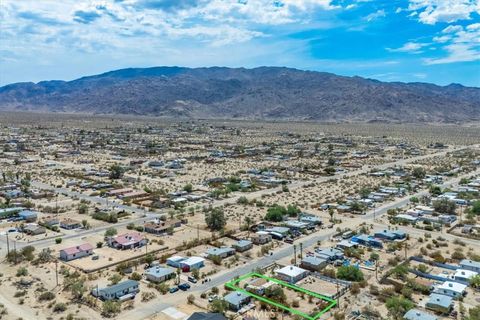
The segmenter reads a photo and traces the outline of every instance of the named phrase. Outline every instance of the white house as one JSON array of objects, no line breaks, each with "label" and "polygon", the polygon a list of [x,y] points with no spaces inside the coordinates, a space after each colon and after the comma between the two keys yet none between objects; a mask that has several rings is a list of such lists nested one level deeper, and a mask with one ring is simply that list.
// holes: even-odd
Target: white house
[{"label": "white house", "polygon": [[306,277],[309,273],[309,271],[298,267],[293,265],[290,265],[274,271],[276,275],[276,277],[287,282],[291,283],[295,283]]},{"label": "white house", "polygon": [[442,284],[436,287],[434,291],[436,293],[450,296],[454,298],[457,298],[463,296],[467,287],[466,285],[460,283],[448,281],[447,281]]},{"label": "white house", "polygon": [[457,269],[454,275],[453,274],[453,279],[459,281],[466,282],[468,283],[470,279],[478,274],[477,272],[469,270]]}]

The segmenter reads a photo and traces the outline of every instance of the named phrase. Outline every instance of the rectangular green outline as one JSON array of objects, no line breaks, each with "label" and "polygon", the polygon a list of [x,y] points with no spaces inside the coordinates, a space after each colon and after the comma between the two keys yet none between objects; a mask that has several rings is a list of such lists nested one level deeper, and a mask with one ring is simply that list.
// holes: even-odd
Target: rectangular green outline
[{"label": "rectangular green outline", "polygon": [[[332,308],[337,304],[337,301],[328,297],[322,295],[288,283],[283,281],[260,274],[252,272],[224,284],[226,287],[236,291],[238,291],[255,298],[266,303],[277,307],[284,310],[303,317],[309,320],[315,320]],[[331,303],[324,309],[312,317],[309,315],[295,309],[287,307],[281,304],[271,300],[255,294],[243,289],[235,285],[244,280],[253,277],[256,277],[265,279],[276,283],[289,288],[306,294],[320,299]]]}]

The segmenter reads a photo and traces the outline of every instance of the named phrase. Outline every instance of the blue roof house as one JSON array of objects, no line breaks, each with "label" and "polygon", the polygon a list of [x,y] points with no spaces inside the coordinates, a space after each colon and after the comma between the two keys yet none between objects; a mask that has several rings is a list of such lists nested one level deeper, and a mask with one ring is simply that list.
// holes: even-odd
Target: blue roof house
[{"label": "blue roof house", "polygon": [[403,317],[404,320],[438,320],[438,317],[435,316],[429,313],[416,309],[412,309],[408,311]]},{"label": "blue roof house", "polygon": [[441,294],[433,293],[429,296],[429,299],[426,304],[426,308],[440,313],[449,313],[451,310],[453,306],[453,298],[450,296],[445,295]]},{"label": "blue roof house", "polygon": [[239,311],[242,307],[250,302],[250,296],[241,292],[240,292],[235,291],[228,294],[223,298],[228,304],[230,309],[234,311]]},{"label": "blue roof house", "polygon": [[37,217],[38,217],[38,213],[34,211],[26,210],[19,212],[18,215],[23,220],[27,222],[31,222],[36,221]]}]

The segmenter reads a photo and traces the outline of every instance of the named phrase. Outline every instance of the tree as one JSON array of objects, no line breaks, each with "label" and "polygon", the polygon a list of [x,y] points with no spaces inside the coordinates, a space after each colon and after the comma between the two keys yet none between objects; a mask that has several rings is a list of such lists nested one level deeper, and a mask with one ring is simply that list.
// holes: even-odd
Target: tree
[{"label": "tree", "polygon": [[281,287],[275,286],[271,287],[266,288],[265,292],[265,296],[269,298],[269,299],[282,304],[286,302],[287,298],[286,295]]},{"label": "tree", "polygon": [[401,296],[395,296],[397,297],[392,297],[387,299],[386,304],[390,316],[397,320],[403,319],[403,315],[409,310],[414,308],[414,303],[410,300]]},{"label": "tree", "polygon": [[268,207],[267,213],[264,219],[268,221],[279,222],[283,220],[283,216],[287,214],[287,209],[284,207],[279,205],[275,205],[269,208]]},{"label": "tree", "polygon": [[374,252],[372,252],[370,256],[370,260],[373,261],[378,261],[379,257],[380,257],[378,253]]},{"label": "tree", "polygon": [[478,274],[474,276],[469,279],[469,282],[472,287],[476,288],[480,288],[480,275]]},{"label": "tree", "polygon": [[195,296],[191,294],[187,297],[187,301],[189,304],[193,304],[195,300]]},{"label": "tree", "polygon": [[56,238],[55,241],[56,244],[60,244],[62,242],[62,238]]},{"label": "tree", "polygon": [[17,269],[16,275],[17,277],[26,276],[28,275],[28,271],[27,268],[23,267],[19,267],[21,268]]},{"label": "tree", "polygon": [[75,300],[81,300],[83,296],[83,295],[87,290],[82,280],[78,280],[71,284],[69,287],[70,292],[71,292],[74,299]]},{"label": "tree", "polygon": [[122,167],[121,166],[117,164],[113,164],[110,168],[110,179],[120,179],[123,175],[124,171]]},{"label": "tree", "polygon": [[359,193],[362,199],[368,198],[369,194],[370,196],[371,190],[372,189],[367,188],[366,189],[365,187],[360,189]]},{"label": "tree", "polygon": [[115,228],[112,227],[108,228],[105,232],[105,237],[111,237],[116,235],[117,234],[117,230]]},{"label": "tree", "polygon": [[222,299],[215,299],[209,304],[209,308],[211,312],[216,313],[220,313],[224,314],[225,312],[228,308],[228,303]]},{"label": "tree", "polygon": [[299,208],[294,205],[289,204],[287,207],[287,215],[291,217],[295,217],[302,211]]},{"label": "tree", "polygon": [[473,214],[478,215],[480,215],[480,200],[478,201],[474,201],[470,210]]},{"label": "tree", "polygon": [[422,167],[415,167],[412,172],[412,174],[415,178],[420,179],[421,179],[425,178],[426,174],[425,169]]},{"label": "tree", "polygon": [[187,193],[191,193],[193,191],[193,187],[192,184],[188,184],[184,186],[183,190],[187,192]]},{"label": "tree", "polygon": [[445,198],[444,199],[438,200],[433,202],[433,206],[436,212],[447,214],[451,214],[453,215],[455,214],[456,206],[456,202],[452,201]]},{"label": "tree", "polygon": [[335,167],[329,166],[325,168],[324,171],[326,173],[329,175],[333,175],[336,171],[336,169],[334,168]]},{"label": "tree", "polygon": [[433,196],[437,196],[441,195],[442,192],[440,187],[435,185],[431,185],[429,189],[429,193]]},{"label": "tree", "polygon": [[106,316],[107,317],[111,317],[121,312],[121,305],[119,302],[108,300],[110,301],[107,301],[103,302],[102,309],[102,315]]},{"label": "tree", "polygon": [[205,215],[205,221],[208,227],[213,231],[218,231],[223,229],[226,224],[226,219],[222,208],[213,208],[210,212]]},{"label": "tree", "polygon": [[109,279],[112,285],[118,284],[122,279],[122,275],[121,277],[120,275],[115,273],[115,274],[112,275]]},{"label": "tree", "polygon": [[20,253],[21,253],[26,260],[31,261],[35,258],[34,257],[33,253],[35,250],[36,249],[32,246],[30,245],[21,249]]},{"label": "tree", "polygon": [[80,203],[78,206],[78,213],[81,214],[87,214],[88,212],[88,205],[84,203]]},{"label": "tree", "polygon": [[469,309],[469,316],[467,320],[476,320],[480,319],[480,306],[476,306],[476,307]]},{"label": "tree", "polygon": [[338,268],[336,275],[337,278],[345,280],[359,282],[363,280],[364,278],[362,271],[354,266],[342,266]]},{"label": "tree", "polygon": [[329,216],[330,214],[330,222],[334,222],[334,213],[335,213],[333,208],[329,208],[328,211]]},{"label": "tree", "polygon": [[237,201],[238,204],[247,205],[249,201],[248,200],[245,196],[241,196]]}]

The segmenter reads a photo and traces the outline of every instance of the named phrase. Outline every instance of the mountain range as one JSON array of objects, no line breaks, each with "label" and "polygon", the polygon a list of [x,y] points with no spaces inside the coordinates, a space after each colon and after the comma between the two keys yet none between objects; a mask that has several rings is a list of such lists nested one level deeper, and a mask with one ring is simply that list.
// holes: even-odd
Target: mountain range
[{"label": "mountain range", "polygon": [[15,83],[0,87],[0,110],[67,112],[113,114],[128,114],[196,118],[218,118],[332,121],[403,122],[413,123],[424,122],[460,123],[480,120],[480,88],[468,87],[457,84],[442,86],[425,83],[384,82],[358,77],[339,76],[334,74],[280,67],[261,67],[252,69],[219,67],[199,68],[165,67],[123,69],[80,78],[72,81],[50,81]]}]

